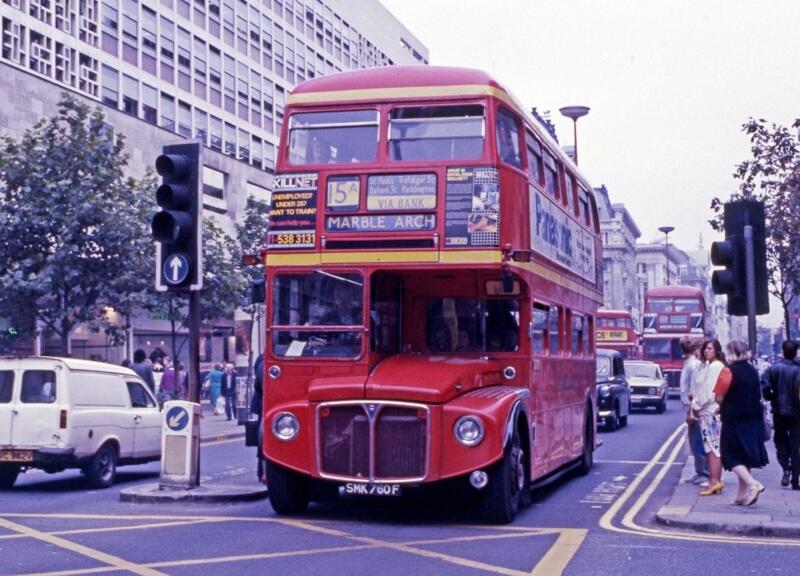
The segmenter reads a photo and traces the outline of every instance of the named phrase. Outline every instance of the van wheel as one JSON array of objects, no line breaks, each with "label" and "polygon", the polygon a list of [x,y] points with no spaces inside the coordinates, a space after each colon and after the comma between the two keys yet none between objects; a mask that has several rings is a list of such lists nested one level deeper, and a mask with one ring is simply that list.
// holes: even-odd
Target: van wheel
[{"label": "van wheel", "polygon": [[6,489],[11,488],[14,484],[20,471],[20,466],[12,464],[4,464],[0,466],[0,489]]},{"label": "van wheel", "polygon": [[271,506],[278,514],[291,515],[301,514],[306,511],[309,503],[309,493],[307,479],[300,475],[271,461],[266,461],[266,470],[268,493]]},{"label": "van wheel", "polygon": [[117,463],[117,452],[113,445],[109,444],[104,444],[95,455],[92,460],[84,469],[87,481],[91,487],[98,488],[106,488],[112,485],[115,479]]},{"label": "van wheel", "polygon": [[526,485],[525,458],[525,453],[522,447],[518,430],[515,430],[509,448],[502,459],[489,470],[489,481],[483,501],[483,515],[489,523],[506,524],[513,521],[520,506],[523,491],[529,489]]}]

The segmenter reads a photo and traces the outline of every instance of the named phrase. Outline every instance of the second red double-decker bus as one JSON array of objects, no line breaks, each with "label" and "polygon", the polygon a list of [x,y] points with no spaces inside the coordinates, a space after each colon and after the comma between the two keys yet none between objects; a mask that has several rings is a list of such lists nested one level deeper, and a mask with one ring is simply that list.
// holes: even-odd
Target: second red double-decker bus
[{"label": "second red double-decker bus", "polygon": [[635,359],[640,358],[640,351],[639,336],[633,324],[632,316],[629,311],[623,310],[599,309],[596,315],[595,328],[595,338],[597,347],[619,351],[624,358]]},{"label": "second red double-decker bus", "polygon": [[683,355],[679,340],[685,335],[695,335],[700,339],[708,334],[707,308],[702,290],[693,286],[673,285],[654,288],[647,291],[645,299],[645,312],[643,316],[643,344],[642,349],[643,359],[659,363],[668,383],[668,390],[672,393],[679,393],[680,374],[683,364]]},{"label": "second red double-decker bus", "polygon": [[511,521],[533,482],[578,466],[585,474],[592,464],[595,435],[593,320],[598,301],[599,227],[592,189],[554,142],[498,82],[480,71],[435,67],[394,67],[336,74],[302,83],[290,96],[279,150],[266,255],[269,323],[266,342],[263,446],[271,504],[280,513],[301,513],[319,486],[334,486],[344,496],[394,496],[424,484],[452,480],[471,486],[491,521]]}]

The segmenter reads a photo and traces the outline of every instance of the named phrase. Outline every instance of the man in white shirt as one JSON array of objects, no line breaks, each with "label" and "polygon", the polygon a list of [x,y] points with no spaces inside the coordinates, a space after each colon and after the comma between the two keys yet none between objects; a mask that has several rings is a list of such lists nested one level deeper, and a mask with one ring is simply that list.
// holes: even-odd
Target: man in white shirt
[{"label": "man in white shirt", "polygon": [[700,345],[699,341],[689,336],[684,336],[680,342],[685,359],[680,378],[680,400],[687,413],[687,439],[694,461],[695,475],[685,482],[699,485],[707,482],[709,475],[707,459],[703,445],[702,435],[698,421],[691,416],[691,391],[701,364],[697,356]]}]

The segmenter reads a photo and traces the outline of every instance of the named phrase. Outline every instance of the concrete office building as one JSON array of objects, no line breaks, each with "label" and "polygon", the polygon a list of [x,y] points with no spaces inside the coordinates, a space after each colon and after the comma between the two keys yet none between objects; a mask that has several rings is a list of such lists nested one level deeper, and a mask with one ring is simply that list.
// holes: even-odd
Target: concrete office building
[{"label": "concrete office building", "polygon": [[[284,117],[285,100],[292,87],[303,80],[343,70],[397,64],[426,64],[427,48],[376,0],[0,0],[0,132],[16,137],[42,117],[51,115],[62,91],[67,90],[94,104],[102,104],[110,126],[125,135],[131,175],[140,176],[152,163],[162,144],[182,138],[200,138],[205,143],[204,206],[230,234],[249,194],[268,200],[278,137]],[[202,353],[207,361],[233,358],[233,319],[209,328]],[[78,328],[73,338],[73,355],[118,361],[127,351],[109,349],[98,337]],[[150,318],[137,318],[132,346],[151,349],[167,339],[168,323]]]}]

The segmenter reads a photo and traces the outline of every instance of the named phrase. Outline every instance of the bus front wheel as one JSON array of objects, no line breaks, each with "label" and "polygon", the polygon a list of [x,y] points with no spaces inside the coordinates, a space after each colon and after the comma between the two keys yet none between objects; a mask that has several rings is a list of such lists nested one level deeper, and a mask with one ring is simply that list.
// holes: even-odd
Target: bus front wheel
[{"label": "bus front wheel", "polygon": [[528,489],[527,482],[525,455],[518,430],[515,430],[509,447],[506,451],[504,457],[489,470],[489,481],[483,501],[483,513],[487,521],[500,524],[506,524],[513,521],[519,509],[522,498],[523,491]]},{"label": "bus front wheel", "polygon": [[308,484],[305,478],[298,474],[271,461],[266,461],[266,468],[267,486],[271,506],[278,514],[291,515],[301,514],[306,511],[309,503],[309,497]]}]

